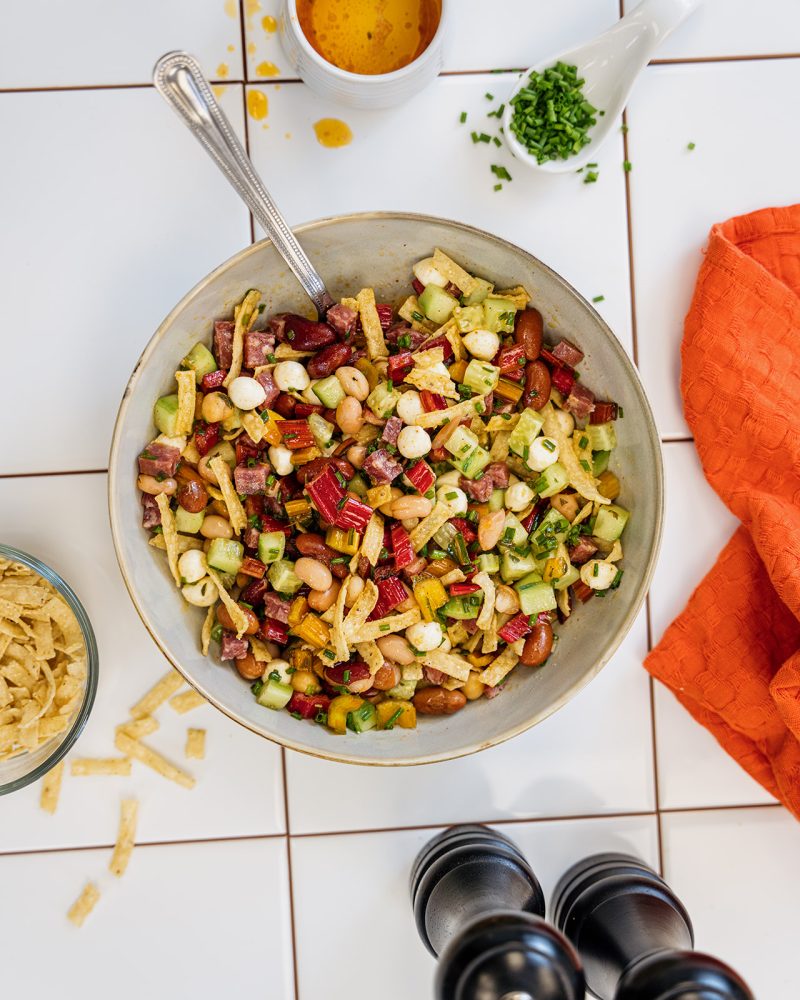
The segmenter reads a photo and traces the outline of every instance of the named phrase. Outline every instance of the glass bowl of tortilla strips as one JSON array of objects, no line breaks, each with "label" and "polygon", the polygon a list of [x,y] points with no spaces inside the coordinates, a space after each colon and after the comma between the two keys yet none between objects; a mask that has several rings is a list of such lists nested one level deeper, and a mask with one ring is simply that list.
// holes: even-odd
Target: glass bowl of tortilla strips
[{"label": "glass bowl of tortilla strips", "polygon": [[50,784],[60,778],[60,769],[54,771],[79,736],[87,720],[95,698],[98,674],[98,656],[94,633],[84,609],[72,589],[55,571],[27,553],[0,544],[0,795],[17,790],[51,772]]}]

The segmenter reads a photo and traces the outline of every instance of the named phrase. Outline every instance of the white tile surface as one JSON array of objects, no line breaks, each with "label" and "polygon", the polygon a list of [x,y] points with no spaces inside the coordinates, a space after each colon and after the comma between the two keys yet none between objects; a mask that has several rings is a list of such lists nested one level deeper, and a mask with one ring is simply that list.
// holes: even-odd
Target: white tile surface
[{"label": "white tile surface", "polygon": [[[602,294],[605,298],[598,308],[622,342],[630,347],[630,302],[622,143],[618,132],[598,155],[599,181],[586,186],[579,175],[542,175],[529,172],[504,149],[470,140],[471,129],[497,135],[498,121],[485,116],[496,105],[483,97],[487,91],[499,95],[496,75],[443,77],[437,84],[436,99],[420,94],[405,107],[380,114],[342,110],[315,97],[303,84],[262,85],[257,88],[269,97],[269,115],[263,123],[248,119],[251,155],[291,224],[339,213],[368,210],[409,210],[467,222],[515,242],[558,271],[589,299]],[[323,117],[342,117],[354,131],[352,144],[328,150],[317,143],[312,124]],[[514,179],[498,192],[492,191],[496,178],[490,171],[491,164],[505,164]],[[426,135],[435,136],[435,152],[415,143]],[[462,110],[469,115],[466,125],[458,122]]]},{"label": "white tile surface", "polygon": [[[285,841],[278,839],[144,847],[136,849],[121,881],[107,872],[110,850],[92,850],[0,857],[4,904],[0,909],[0,931],[6,951],[16,959],[5,963],[3,986],[4,996],[79,996],[87,1000],[139,1000],[143,997],[198,997],[256,995],[256,988],[272,1000],[294,999]],[[81,929],[66,921],[66,913],[88,879],[96,882],[102,896]]]},{"label": "white tile surface", "polygon": [[243,79],[239,0],[138,0],[135,7],[103,0],[39,0],[35,3],[4,3],[0,8],[0,88],[47,87],[150,83],[154,63],[162,53],[184,48],[198,57],[206,73],[213,78]]},{"label": "white tile surface", "polygon": [[800,851],[800,825],[780,807],[666,815],[663,819],[665,875],[688,909],[694,925],[697,949],[709,952],[732,966],[744,977],[758,1000],[783,1000],[797,995],[796,963],[793,943],[800,916],[800,898],[797,891],[797,858]]},{"label": "white tile surface", "polygon": [[[380,1000],[404,1000],[431,995],[435,964],[416,934],[407,885],[412,864],[419,851],[438,830],[410,831],[292,839],[292,861],[299,974],[299,996],[367,1000],[374,995],[374,983],[380,983]],[[635,818],[503,825],[502,832],[516,841],[527,857],[548,897],[563,870],[586,854],[606,850],[621,850],[637,854],[653,865],[657,860],[655,819]],[[357,975],[351,962],[342,960],[343,946],[357,954]],[[387,956],[393,957],[388,970]]]},{"label": "white tile surface", "polygon": [[[662,435],[687,435],[679,392],[679,344],[704,246],[712,224],[752,210],[796,201],[798,192],[796,164],[800,158],[800,133],[785,124],[795,118],[797,85],[800,80],[800,59],[651,67],[644,72],[635,89],[628,110],[631,175],[631,205],[640,368]],[[687,151],[689,141],[697,143],[695,151]],[[764,151],[779,149],[773,156]]]},{"label": "white tile surface", "polygon": [[[749,0],[705,0],[690,18],[673,33],[656,53],[655,58],[685,58],[733,56],[800,52],[800,27],[795,0],[761,0],[756,6]],[[637,6],[639,0],[623,0],[626,12]]]},{"label": "white tile surface", "polygon": [[[197,778],[196,788],[188,791],[135,762],[130,777],[64,777],[60,805],[54,817],[38,807],[39,784],[0,799],[0,851],[114,843],[120,798],[131,793],[143,803],[138,837],[142,842],[277,833],[285,829],[280,750],[239,726],[208,705],[180,716],[166,704],[157,713],[163,727],[145,741]],[[114,726],[128,718],[128,710],[170,667],[141,624],[124,587],[113,552],[106,513],[106,477],[100,474],[46,478],[0,479],[0,500],[4,541],[39,557],[63,575],[76,590],[96,630],[101,666],[97,697],[90,721],[70,756],[119,756],[114,747]],[[183,758],[187,727],[207,728],[206,759],[188,761]]]},{"label": "white tile surface", "polygon": [[[116,411],[126,382],[141,351],[165,315],[201,277],[250,240],[248,215],[220,174],[152,88],[115,91],[0,94],[0,134],[13,137],[15,154],[4,158],[0,188],[0,217],[4,221],[0,257],[4,291],[0,303],[6,370],[24,373],[36,364],[36,387],[21,378],[19,401],[0,395],[0,426],[25,413],[25,433],[3,438],[0,471],[8,473],[105,468]],[[222,99],[226,110],[241,128],[241,88],[229,87]]]},{"label": "white tile surface", "polygon": [[293,753],[287,754],[291,832],[315,832],[572,815],[644,811],[654,808],[653,774],[648,680],[641,663],[646,651],[646,622],[643,614],[613,660],[587,688],[559,712],[519,738],[469,758],[417,768],[352,768]]}]

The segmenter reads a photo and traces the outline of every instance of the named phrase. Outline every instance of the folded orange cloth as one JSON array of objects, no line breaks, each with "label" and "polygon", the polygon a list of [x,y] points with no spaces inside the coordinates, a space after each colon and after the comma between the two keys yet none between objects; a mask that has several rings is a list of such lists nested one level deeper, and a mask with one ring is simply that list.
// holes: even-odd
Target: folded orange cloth
[{"label": "folded orange cloth", "polygon": [[708,481],[741,523],[711,570],[692,595],[683,613],[670,627],[644,664],[651,674],[666,684],[694,717],[713,733],[722,746],[758,781],[800,819],[800,205],[764,210],[714,226],[685,325],[681,382],[685,412]]}]

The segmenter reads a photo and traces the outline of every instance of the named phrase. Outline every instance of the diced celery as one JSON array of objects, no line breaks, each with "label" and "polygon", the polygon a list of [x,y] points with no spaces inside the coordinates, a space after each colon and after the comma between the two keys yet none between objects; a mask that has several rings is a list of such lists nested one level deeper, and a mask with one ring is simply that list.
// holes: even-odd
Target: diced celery
[{"label": "diced celery", "polygon": [[477,283],[470,295],[464,297],[462,301],[465,306],[472,306],[483,302],[493,289],[493,285],[484,279],[476,277],[475,280]]},{"label": "diced celery", "polygon": [[446,522],[434,533],[433,540],[440,549],[447,551],[450,547],[458,534],[458,530],[450,522]]},{"label": "diced celery", "polygon": [[283,531],[272,531],[260,533],[258,541],[258,557],[261,562],[265,564],[272,564],[283,558],[286,538]]},{"label": "diced celery", "polygon": [[538,574],[534,573],[518,581],[515,585],[520,601],[520,607],[523,614],[532,615],[557,608],[557,603],[552,585],[537,579]]},{"label": "diced celery", "polygon": [[610,451],[596,451],[593,456],[593,466],[592,471],[594,476],[598,477],[608,468],[610,456]]},{"label": "diced celery", "polygon": [[452,314],[455,307],[458,303],[456,299],[442,288],[436,285],[428,284],[418,298],[419,306],[427,318],[439,325],[443,325]]},{"label": "diced celery", "polygon": [[564,590],[568,587],[577,582],[580,577],[580,574],[578,568],[570,565],[566,573],[553,583],[554,589],[558,591]]},{"label": "diced celery", "polygon": [[488,362],[476,359],[472,359],[467,366],[462,381],[468,387],[478,394],[484,394],[493,390],[499,381],[500,369]]},{"label": "diced celery", "polygon": [[536,562],[532,553],[523,556],[517,553],[512,549],[507,549],[502,552],[500,574],[505,583],[511,583],[529,575],[536,570]]},{"label": "diced celery", "polygon": [[482,553],[477,559],[479,570],[490,574],[497,573],[500,568],[500,559],[498,555],[493,553]]},{"label": "diced celery", "polygon": [[588,424],[584,429],[583,433],[589,440],[592,451],[611,451],[616,447],[617,443],[615,428],[613,422],[607,422],[599,424]]},{"label": "diced celery", "polygon": [[466,307],[456,306],[454,310],[454,316],[458,329],[462,334],[472,331],[484,328],[484,311],[482,306],[478,304],[474,304]]},{"label": "diced celery", "polygon": [[294,571],[294,564],[287,560],[281,558],[277,560],[271,565],[268,576],[270,582],[274,590],[286,594],[294,594],[302,585],[302,580],[298,577]]},{"label": "diced celery", "polygon": [[366,701],[356,709],[347,714],[347,719],[348,725],[355,733],[361,733],[375,728],[377,724],[377,713],[375,708],[370,702]]},{"label": "diced celery", "polygon": [[345,392],[341,384],[334,374],[313,383],[312,386],[313,392],[322,405],[330,409],[335,409],[345,397]]},{"label": "diced celery", "polygon": [[507,333],[513,329],[516,310],[514,302],[508,299],[495,296],[488,296],[483,302],[486,329],[494,332]]},{"label": "diced celery", "polygon": [[178,413],[178,397],[176,393],[159,398],[154,405],[153,416],[154,424],[160,432],[168,436],[175,436]]},{"label": "diced celery", "polygon": [[631,514],[619,505],[611,504],[600,506],[594,523],[593,534],[603,540],[610,542],[619,539]]},{"label": "diced celery", "polygon": [[366,403],[369,408],[381,419],[386,419],[391,416],[395,409],[400,395],[389,382],[379,382],[375,388],[367,398]]},{"label": "diced celery", "polygon": [[470,594],[451,597],[441,610],[445,616],[461,620],[465,620],[475,618],[478,616],[484,597],[483,592],[478,591]]},{"label": "diced celery", "polygon": [[557,509],[550,508],[544,516],[532,535],[532,543],[534,547],[543,548],[545,541],[548,537],[554,537],[559,543],[565,539],[570,527],[570,523],[566,519]]},{"label": "diced celery", "polygon": [[197,384],[201,382],[203,376],[217,370],[217,365],[212,353],[208,349],[202,342],[198,342],[182,360],[182,366],[195,372]]},{"label": "diced celery", "polygon": [[244,557],[244,546],[239,542],[233,539],[214,538],[211,542],[207,554],[208,565],[223,572],[234,575],[238,572]]},{"label": "diced celery", "polygon": [[462,474],[465,478],[476,479],[490,462],[490,455],[488,451],[481,447],[476,447],[467,455],[463,457],[453,457],[450,461]]},{"label": "diced celery", "polygon": [[202,511],[195,513],[189,512],[179,505],[175,514],[175,521],[176,529],[179,533],[186,534],[195,534],[200,531],[206,513]]},{"label": "diced celery", "polygon": [[293,689],[290,685],[282,683],[270,677],[263,685],[257,697],[258,704],[271,709],[279,710],[285,707],[291,699],[293,693]]},{"label": "diced celery", "polygon": [[444,446],[450,453],[457,457],[462,457],[468,454],[478,446],[478,438],[468,428],[459,425],[447,441]]},{"label": "diced celery", "polygon": [[334,430],[334,425],[315,412],[308,415],[308,424],[311,432],[318,447],[322,449],[331,441]]},{"label": "diced celery", "polygon": [[539,496],[544,498],[552,496],[564,489],[569,483],[569,476],[564,466],[560,462],[556,462],[543,471],[532,487]]},{"label": "diced celery", "polygon": [[488,503],[488,509],[492,512],[503,509],[505,498],[505,489],[494,489],[490,497]]},{"label": "diced celery", "polygon": [[528,534],[521,522],[513,513],[509,512],[506,516],[503,526],[499,541],[500,544],[512,547],[524,546],[528,540]]},{"label": "diced celery", "polygon": [[544,420],[541,414],[532,409],[528,408],[523,411],[517,424],[509,437],[509,449],[519,456],[526,457],[528,449],[541,431]]}]

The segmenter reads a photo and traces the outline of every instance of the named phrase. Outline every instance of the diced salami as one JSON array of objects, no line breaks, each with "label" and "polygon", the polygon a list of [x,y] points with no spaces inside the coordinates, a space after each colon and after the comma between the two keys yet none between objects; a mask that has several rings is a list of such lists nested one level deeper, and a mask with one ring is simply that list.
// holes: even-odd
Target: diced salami
[{"label": "diced salami", "polygon": [[274,352],[276,337],[271,331],[250,331],[244,335],[243,356],[245,368],[252,369],[269,363],[269,356]]},{"label": "diced salami", "polygon": [[437,686],[442,684],[447,680],[448,676],[447,674],[435,668],[427,666],[423,668],[423,674],[426,680],[432,684]]},{"label": "diced salami", "polygon": [[502,693],[505,686],[505,681],[503,684],[492,687],[487,685],[484,691],[484,696],[488,699],[492,699],[496,697]]},{"label": "diced salami", "polygon": [[288,624],[291,602],[284,600],[274,593],[266,593],[263,599],[265,615],[284,624]]},{"label": "diced salami", "polygon": [[403,469],[401,463],[396,460],[385,450],[379,448],[364,460],[363,469],[370,477],[373,483],[378,484],[390,483],[402,473]]},{"label": "diced salami", "polygon": [[219,368],[224,369],[229,369],[232,361],[232,347],[234,328],[234,321],[218,320],[214,324],[214,334],[213,338],[214,346],[214,352]]},{"label": "diced salami", "polygon": [[153,441],[143,450],[138,459],[139,473],[143,475],[170,477],[174,475],[181,456],[180,450],[176,447]]},{"label": "diced salami", "polygon": [[268,324],[269,329],[281,343],[285,338],[285,330],[287,321],[292,314],[286,313],[281,313],[273,316],[269,319]]},{"label": "diced salami", "polygon": [[481,503],[488,501],[493,491],[494,487],[491,477],[485,474],[478,480],[471,480],[461,475],[459,481],[459,486],[471,499]]},{"label": "diced salami", "polygon": [[430,334],[424,331],[416,331],[406,324],[397,323],[390,327],[385,334],[385,340],[388,345],[397,345],[400,338],[403,338],[403,344],[408,350],[415,351],[428,339],[430,338]]},{"label": "diced salami", "polygon": [[617,416],[618,408],[616,403],[612,401],[595,401],[595,407],[591,415],[590,422],[593,424],[598,424],[616,420]]},{"label": "diced salami", "polygon": [[391,416],[384,427],[381,438],[389,444],[395,445],[400,432],[403,426],[403,422],[401,418],[396,416]]},{"label": "diced salami", "polygon": [[355,329],[358,313],[348,306],[341,304],[336,304],[329,308],[326,316],[326,320],[341,337],[345,337]]},{"label": "diced salami", "polygon": [[387,579],[396,575],[397,571],[393,563],[390,562],[382,565],[375,566],[372,571],[372,579],[376,582]]},{"label": "diced salami", "polygon": [[237,493],[244,495],[257,494],[265,489],[268,470],[268,465],[258,464],[253,466],[239,465],[234,470],[234,480]]},{"label": "diced salami", "polygon": [[551,354],[561,362],[574,368],[583,360],[584,356],[583,352],[568,340],[562,339],[553,347]]},{"label": "diced salami", "polygon": [[243,543],[247,549],[257,549],[260,531],[254,527],[250,527],[245,530],[243,537]]},{"label": "diced salami", "polygon": [[589,389],[577,382],[573,386],[565,404],[565,408],[570,411],[573,415],[579,419],[584,419],[590,416],[595,407],[594,399],[594,395]]},{"label": "diced salami", "polygon": [[280,390],[275,383],[273,376],[272,368],[259,372],[255,377],[265,391],[266,395],[265,399],[260,408],[267,408],[271,406],[280,394]]},{"label": "diced salami", "polygon": [[225,660],[243,659],[249,651],[249,642],[246,638],[237,639],[234,633],[227,632],[223,632],[221,640],[221,646],[220,659]]},{"label": "diced salami", "polygon": [[593,557],[598,550],[597,545],[589,538],[585,536],[581,536],[575,545],[569,549],[569,557],[573,565],[581,565]]},{"label": "diced salami", "polygon": [[141,497],[141,502],[143,507],[142,522],[142,526],[148,530],[161,524],[161,516],[159,508],[154,496],[142,492]]},{"label": "diced salami", "polygon": [[250,583],[245,586],[240,595],[240,600],[249,604],[253,607],[260,605],[263,601],[268,589],[268,582],[265,577],[260,579],[255,579]]},{"label": "diced salami", "polygon": [[489,464],[484,472],[484,478],[490,478],[494,488],[501,489],[508,487],[509,483],[509,470],[506,462],[497,462]]}]

